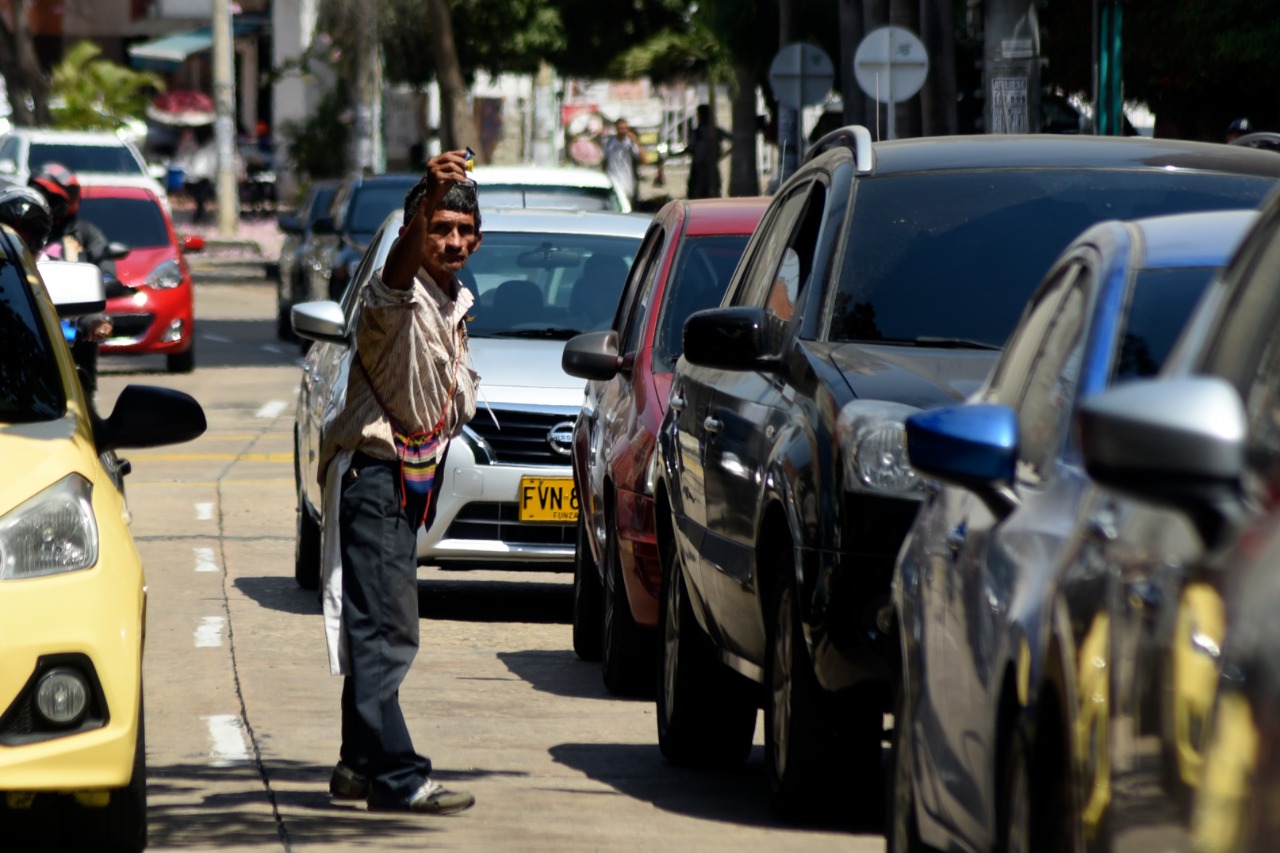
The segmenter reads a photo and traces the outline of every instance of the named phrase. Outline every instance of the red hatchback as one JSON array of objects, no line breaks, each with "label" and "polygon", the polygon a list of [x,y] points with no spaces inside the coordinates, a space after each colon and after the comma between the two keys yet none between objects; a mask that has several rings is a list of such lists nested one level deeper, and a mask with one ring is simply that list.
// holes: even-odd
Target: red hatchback
[{"label": "red hatchback", "polygon": [[667,407],[672,370],[681,353],[684,320],[693,312],[718,305],[750,236],[769,201],[765,197],[670,202],[657,213],[631,269],[610,330],[579,335],[566,344],[562,364],[567,373],[587,379],[584,405],[574,425],[572,456],[575,483],[580,501],[575,567],[573,640],[576,653],[584,660],[601,660],[607,689],[624,694],[649,693],[653,688],[654,630],[657,624],[661,574],[654,527],[652,463],[656,437]]},{"label": "red hatchback", "polygon": [[194,290],[185,252],[203,250],[205,241],[197,235],[178,236],[162,203],[154,193],[142,187],[97,185],[83,185],[79,216],[99,227],[110,241],[128,245],[130,252],[116,261],[117,278],[137,292],[109,299],[105,308],[113,323],[112,335],[99,346],[103,354],[164,353],[169,372],[190,372],[195,366],[194,327]]}]

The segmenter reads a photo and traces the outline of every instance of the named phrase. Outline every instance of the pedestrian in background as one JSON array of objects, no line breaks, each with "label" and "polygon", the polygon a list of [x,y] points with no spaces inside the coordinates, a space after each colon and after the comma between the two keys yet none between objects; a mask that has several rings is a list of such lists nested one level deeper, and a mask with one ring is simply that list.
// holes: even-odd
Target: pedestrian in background
[{"label": "pedestrian in background", "polygon": [[637,135],[624,118],[619,118],[615,121],[613,134],[605,134],[602,139],[603,161],[604,171],[617,185],[622,193],[634,206],[638,201],[638,169],[641,154]]},{"label": "pedestrian in background", "polygon": [[326,495],[322,544],[325,614],[332,671],[344,675],[340,759],[330,779],[330,792],[337,799],[365,799],[370,810],[447,814],[471,807],[474,796],[449,790],[430,778],[432,761],[415,751],[397,694],[419,647],[416,542],[418,528],[433,521],[448,444],[475,412],[478,375],[470,368],[465,319],[474,298],[456,276],[482,241],[475,189],[467,179],[465,152],[452,150],[429,160],[425,177],[406,195],[404,225],[384,265],[361,292],[355,350],[342,405],[326,432],[319,474]]},{"label": "pedestrian in background", "polygon": [[691,162],[686,195],[689,199],[716,198],[721,197],[721,179],[719,163],[722,156],[721,141],[728,136],[716,126],[709,104],[700,104],[696,111],[697,123],[690,131],[688,144],[691,154]]}]

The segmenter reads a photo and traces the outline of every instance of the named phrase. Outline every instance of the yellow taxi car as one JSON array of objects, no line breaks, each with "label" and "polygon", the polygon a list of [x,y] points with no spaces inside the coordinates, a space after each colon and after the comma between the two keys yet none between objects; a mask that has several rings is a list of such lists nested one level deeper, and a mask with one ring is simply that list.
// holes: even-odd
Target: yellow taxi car
[{"label": "yellow taxi car", "polygon": [[101,309],[106,300],[100,271],[88,264],[41,265],[39,273],[11,230],[0,227],[0,663],[0,837],[4,846],[29,833],[55,849],[140,850],[146,846],[146,777],[141,675],[147,603],[143,568],[130,533],[122,479],[128,467],[113,451],[185,441],[202,434],[206,425],[203,410],[191,396],[159,387],[128,386],[120,395],[109,418],[98,417],[84,394],[58,319]]}]

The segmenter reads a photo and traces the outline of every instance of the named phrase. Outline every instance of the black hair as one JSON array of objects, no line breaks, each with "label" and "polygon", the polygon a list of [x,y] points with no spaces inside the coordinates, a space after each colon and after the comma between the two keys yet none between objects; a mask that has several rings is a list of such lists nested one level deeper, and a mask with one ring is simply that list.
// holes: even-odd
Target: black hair
[{"label": "black hair", "polygon": [[[481,230],[481,218],[475,184],[455,183],[445,194],[437,208],[459,213],[473,215],[476,233]],[[416,213],[430,187],[429,178],[424,176],[406,195],[404,205],[404,224],[408,224]]]}]

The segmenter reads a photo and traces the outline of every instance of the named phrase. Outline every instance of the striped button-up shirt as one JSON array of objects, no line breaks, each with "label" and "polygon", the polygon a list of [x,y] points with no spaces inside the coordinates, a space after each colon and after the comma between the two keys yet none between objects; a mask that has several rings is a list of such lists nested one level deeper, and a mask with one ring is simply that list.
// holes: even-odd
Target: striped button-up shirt
[{"label": "striped button-up shirt", "polygon": [[421,268],[412,286],[404,290],[390,288],[382,281],[381,270],[369,281],[360,297],[355,346],[349,371],[344,408],[337,414],[325,435],[319,465],[319,480],[323,484],[328,466],[339,449],[359,450],[375,458],[390,461],[397,459],[387,408],[397,430],[407,433],[434,430],[444,412],[443,434],[455,437],[475,413],[478,376],[471,368],[464,318],[474,303],[473,293],[455,283],[456,297],[450,300]]}]

